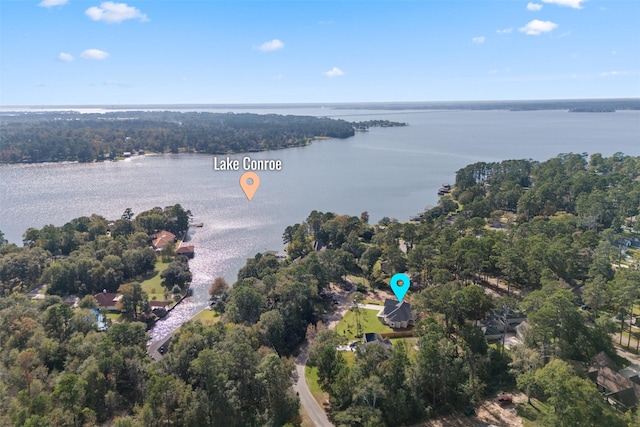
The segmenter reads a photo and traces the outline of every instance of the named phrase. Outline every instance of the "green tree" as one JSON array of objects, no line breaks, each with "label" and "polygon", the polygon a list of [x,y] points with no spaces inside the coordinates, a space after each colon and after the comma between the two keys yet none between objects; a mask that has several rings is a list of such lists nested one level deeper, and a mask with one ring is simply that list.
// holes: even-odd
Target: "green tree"
[{"label": "green tree", "polygon": [[278,355],[282,355],[285,350],[286,346],[284,338],[285,338],[285,322],[281,313],[277,310],[271,310],[261,314],[260,319],[257,324],[257,328],[264,343],[275,350]]},{"label": "green tree", "polygon": [[360,258],[358,262],[358,266],[362,269],[363,273],[371,280],[374,266],[382,254],[382,252],[380,248],[376,246],[369,246],[364,252]]},{"label": "green tree", "polygon": [[42,323],[49,336],[56,339],[61,342],[67,341],[72,332],[72,325],[71,321],[73,317],[73,309],[66,304],[60,303],[48,307],[42,315]]},{"label": "green tree", "polygon": [[187,257],[181,256],[176,256],[174,260],[169,265],[161,274],[162,284],[165,288],[170,289],[178,285],[181,289],[186,289],[192,278],[192,275],[189,269]]},{"label": "green tree", "polygon": [[98,307],[97,303],[95,299],[92,295],[85,295],[80,301],[79,306],[80,308],[87,309],[97,309]]},{"label": "green tree", "polygon": [[124,315],[132,319],[137,319],[139,314],[148,314],[150,310],[148,299],[148,295],[142,289],[140,283],[135,282],[128,284],[123,284],[118,288],[118,292],[122,297],[120,301],[121,309]]},{"label": "green tree", "polygon": [[[550,410],[543,421],[545,425],[552,427],[557,426],[625,426],[623,418],[605,404],[599,392],[591,381],[576,376],[566,362],[557,359],[552,361],[543,368],[532,373],[531,382],[544,396],[549,404]],[[519,381],[519,387],[523,382]]]},{"label": "green tree", "polygon": [[59,381],[54,388],[53,395],[55,399],[59,401],[68,416],[72,418],[72,425],[78,425],[78,415],[84,404],[84,399],[87,383],[75,374],[65,374]]},{"label": "green tree", "polygon": [[281,358],[272,353],[268,353],[260,362],[258,366],[255,379],[263,391],[260,405],[266,411],[265,420],[265,424],[269,426],[278,427],[282,426],[293,418],[298,413],[299,405],[298,399],[292,392],[290,385],[290,374],[294,367],[291,362]]},{"label": "green tree", "polygon": [[330,390],[330,387],[343,367],[347,365],[341,353],[336,350],[338,343],[338,338],[332,330],[323,329],[319,331],[314,342],[309,349],[309,358],[308,365],[318,369],[318,375],[321,386],[326,390]]},{"label": "green tree", "polygon": [[161,376],[152,375],[148,382],[146,389],[145,403],[140,417],[144,426],[164,426],[185,425],[184,421],[185,414],[188,410],[187,406],[192,395],[191,388],[181,380],[171,376]]},{"label": "green tree", "polygon": [[257,322],[265,309],[266,301],[264,297],[254,287],[247,283],[241,282],[237,282],[231,289],[230,296],[226,306],[225,311],[229,321],[236,323],[244,323],[253,324]]}]

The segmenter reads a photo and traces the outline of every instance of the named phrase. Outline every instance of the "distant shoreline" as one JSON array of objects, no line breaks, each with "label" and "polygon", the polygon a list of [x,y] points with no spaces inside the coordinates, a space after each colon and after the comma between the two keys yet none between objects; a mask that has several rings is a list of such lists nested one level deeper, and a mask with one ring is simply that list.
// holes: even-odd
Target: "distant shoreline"
[{"label": "distant shoreline", "polygon": [[452,101],[364,102],[316,103],[251,103],[241,104],[227,103],[207,104],[203,103],[183,104],[104,104],[78,105],[74,104],[64,105],[12,105],[0,106],[0,113],[19,112],[34,112],[80,110],[103,110],[107,112],[111,111],[134,110],[161,110],[226,109],[230,110],[249,109],[290,109],[317,108],[338,110],[353,109],[378,110],[393,110],[470,109],[484,110],[489,109],[519,109],[526,107],[537,110],[543,109],[547,110],[570,109],[587,104],[594,105],[615,104],[615,110],[640,110],[640,98],[612,98],[590,99],[512,100],[474,100]]}]

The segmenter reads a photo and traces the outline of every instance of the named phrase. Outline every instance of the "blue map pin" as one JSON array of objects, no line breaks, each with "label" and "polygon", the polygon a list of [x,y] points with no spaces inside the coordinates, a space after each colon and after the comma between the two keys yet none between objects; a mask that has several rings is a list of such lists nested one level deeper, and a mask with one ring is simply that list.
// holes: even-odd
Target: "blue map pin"
[{"label": "blue map pin", "polygon": [[408,290],[410,285],[410,279],[408,275],[402,273],[398,273],[393,275],[390,281],[390,285],[399,302],[403,302],[402,301]]}]

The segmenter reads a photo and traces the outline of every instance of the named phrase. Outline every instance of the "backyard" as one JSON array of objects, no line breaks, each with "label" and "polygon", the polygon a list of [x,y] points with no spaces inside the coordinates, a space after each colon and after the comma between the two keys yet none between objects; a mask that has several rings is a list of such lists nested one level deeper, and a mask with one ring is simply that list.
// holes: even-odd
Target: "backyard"
[{"label": "backyard", "polygon": [[164,263],[159,258],[156,262],[154,272],[150,274],[148,278],[141,283],[143,291],[147,293],[149,300],[168,301],[164,296],[166,289],[162,286],[161,281],[161,273],[168,267],[169,263]]}]

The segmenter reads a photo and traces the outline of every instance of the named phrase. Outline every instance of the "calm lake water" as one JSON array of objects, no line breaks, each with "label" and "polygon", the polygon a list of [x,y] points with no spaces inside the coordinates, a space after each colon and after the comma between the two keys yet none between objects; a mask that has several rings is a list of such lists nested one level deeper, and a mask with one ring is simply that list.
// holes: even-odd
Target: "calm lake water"
[{"label": "calm lake water", "polygon": [[76,217],[96,213],[116,220],[128,206],[135,212],[179,203],[193,213],[195,222],[204,222],[204,228],[191,229],[191,240],[197,251],[191,263],[194,294],[153,329],[153,340],[161,339],[207,305],[208,287],[215,276],[223,276],[232,284],[246,259],[258,252],[283,249],[281,237],[285,226],[303,221],[312,209],[354,215],[368,210],[372,223],[385,216],[404,220],[437,202],[437,190],[442,183],[453,183],[457,170],[473,162],[521,158],[543,160],[566,152],[640,155],[640,111],[624,111],[613,113],[570,113],[562,111],[379,111],[306,108],[302,109],[258,110],[252,112],[328,116],[352,121],[384,119],[406,122],[411,126],[394,128],[375,128],[345,140],[317,141],[307,147],[251,154],[254,159],[281,159],[283,171],[259,173],[261,184],[252,201],[247,201],[238,184],[241,172],[214,171],[212,156],[194,154],[142,156],[119,162],[76,164],[0,165],[0,229],[11,242],[20,243],[25,229],[50,224],[61,225]]}]

